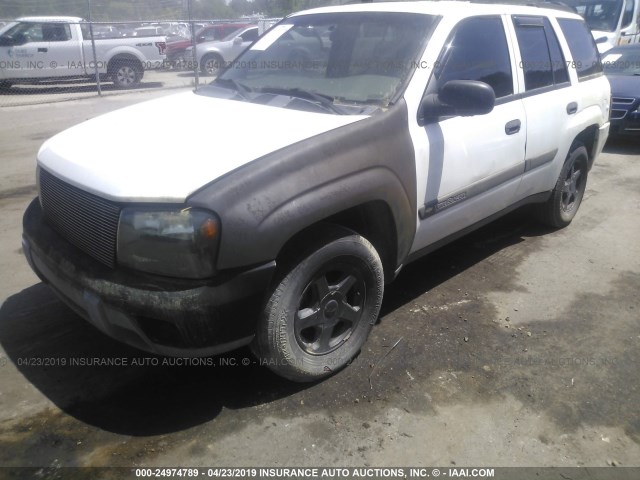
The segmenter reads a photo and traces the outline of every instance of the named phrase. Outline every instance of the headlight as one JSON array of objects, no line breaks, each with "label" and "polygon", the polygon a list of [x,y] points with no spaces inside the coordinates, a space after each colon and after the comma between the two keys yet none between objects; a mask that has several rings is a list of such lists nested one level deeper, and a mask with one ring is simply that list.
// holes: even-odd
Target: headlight
[{"label": "headlight", "polygon": [[118,234],[117,258],[119,264],[141,271],[169,276],[187,278],[204,278],[212,276],[215,272],[215,259],[220,233],[220,222],[214,214],[204,210],[187,208],[179,210],[158,209],[124,208],[121,213]]}]

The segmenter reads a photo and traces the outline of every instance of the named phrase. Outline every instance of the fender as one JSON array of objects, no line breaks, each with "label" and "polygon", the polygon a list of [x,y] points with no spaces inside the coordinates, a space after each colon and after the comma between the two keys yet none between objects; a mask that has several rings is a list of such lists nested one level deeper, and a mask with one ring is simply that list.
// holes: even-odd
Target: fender
[{"label": "fender", "polygon": [[416,175],[415,160],[407,125],[408,112],[403,99],[387,111],[337,129],[313,137],[271,153],[234,171],[204,187],[187,199],[187,205],[211,209],[220,216],[222,227],[218,264],[219,270],[247,266],[274,260],[283,246],[292,236],[308,227],[349,208],[373,201],[382,201],[388,205],[395,223],[398,265],[407,256],[415,235],[416,225]]},{"label": "fender", "polygon": [[109,49],[105,55],[105,61],[107,64],[115,57],[119,55],[133,56],[137,59],[143,64],[147,59],[143,55],[141,51],[137,48],[132,47],[124,45]]},{"label": "fender", "polygon": [[[603,143],[598,140],[600,128],[608,125],[610,93],[608,81],[604,75],[600,74],[595,78],[590,79],[573,86],[580,91],[581,100],[578,104],[578,111],[570,117],[567,127],[567,133],[559,147],[553,162],[536,172],[528,173],[535,175],[542,176],[538,183],[546,185],[548,190],[553,189],[571,147],[576,140],[582,141],[586,146],[589,153],[589,170],[600,153]],[[596,88],[599,83],[601,88]]]},{"label": "fender", "polygon": [[209,46],[204,49],[203,50],[201,55],[199,56],[203,57],[209,54],[215,54],[220,55],[222,58],[223,56],[220,50],[217,46],[213,45],[214,46]]}]

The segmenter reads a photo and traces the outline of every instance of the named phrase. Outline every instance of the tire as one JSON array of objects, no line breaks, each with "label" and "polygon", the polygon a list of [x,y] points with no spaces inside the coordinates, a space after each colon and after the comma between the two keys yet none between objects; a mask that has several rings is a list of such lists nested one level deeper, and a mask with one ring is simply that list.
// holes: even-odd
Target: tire
[{"label": "tire", "polygon": [[201,73],[205,75],[209,75],[216,76],[222,68],[224,64],[224,59],[219,55],[215,54],[211,54],[206,56],[202,59],[201,66]]},{"label": "tire", "polygon": [[575,216],[583,198],[586,187],[588,174],[588,153],[586,148],[582,143],[576,142],[572,146],[564,164],[556,184],[549,199],[538,209],[538,217],[541,222],[554,228],[563,228],[569,225]]},{"label": "tire", "polygon": [[120,60],[114,59],[113,65],[110,69],[111,73],[111,79],[116,87],[122,89],[132,88],[137,85],[138,85],[142,77],[141,68],[135,61],[129,60]]},{"label": "tire", "polygon": [[317,244],[298,257],[273,288],[264,308],[252,348],[261,363],[282,377],[299,382],[310,382],[329,376],[348,364],[361,349],[378,317],[384,289],[384,275],[381,260],[374,247],[364,238],[349,231],[341,231],[331,239]]}]

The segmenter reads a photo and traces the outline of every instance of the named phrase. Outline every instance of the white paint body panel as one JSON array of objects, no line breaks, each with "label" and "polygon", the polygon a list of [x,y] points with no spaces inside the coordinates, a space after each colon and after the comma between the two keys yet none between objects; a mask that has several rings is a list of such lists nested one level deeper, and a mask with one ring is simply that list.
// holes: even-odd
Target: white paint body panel
[{"label": "white paint body panel", "polygon": [[[465,199],[432,216],[416,219],[416,234],[410,253],[416,252],[510,206],[532,195],[551,190],[555,184],[569,149],[578,134],[590,125],[599,125],[605,138],[608,131],[609,100],[610,94],[604,76],[580,82],[574,69],[569,69],[570,87],[513,99],[507,103],[497,105],[489,114],[470,117],[457,117],[423,126],[418,125],[417,119],[421,100],[432,73],[432,68],[417,69],[405,93],[405,97],[409,110],[409,129],[416,157],[417,211],[430,202],[444,201],[462,191]],[[537,16],[545,15],[545,11],[510,10],[519,7],[505,6],[501,15],[510,53],[514,95],[525,94],[523,69],[515,32],[512,21],[512,15],[525,13]],[[453,15],[442,18],[422,57],[424,65],[433,65],[443,49],[450,33],[465,16],[457,17]],[[477,195],[466,198],[466,193],[485,180],[498,177],[505,172],[516,172],[519,168],[523,173],[519,176],[506,176],[502,182]],[[549,17],[558,38],[565,60],[571,60],[571,52],[554,17],[576,18],[571,14],[554,11]],[[527,161],[534,161],[556,151],[553,159],[530,171],[525,171]],[[512,120],[521,120],[521,130],[515,135],[505,135],[505,125]],[[567,114],[567,107],[570,102],[576,102],[579,108],[575,114]],[[469,9],[484,8],[487,5],[469,5]]]},{"label": "white paint body panel", "polygon": [[[43,144],[38,154],[39,165],[71,184],[107,199],[126,202],[157,202],[180,203],[198,189],[225,174],[265,155],[300,141],[367,117],[312,113],[208,97],[189,92],[174,95],[136,105],[101,116],[73,127],[55,136]],[[168,121],[174,112],[180,112],[180,121]]]},{"label": "white paint body panel", "polygon": [[[416,161],[427,165],[426,185],[420,185],[418,192],[418,206],[430,202],[438,202],[472,187],[476,184],[513,168],[524,168],[524,161],[526,137],[526,118],[522,103],[515,101],[496,107],[479,121],[479,117],[457,117],[424,127],[422,134],[416,134],[416,139],[429,145]],[[507,207],[512,202],[521,177],[514,177],[499,189],[487,195],[466,199],[460,203],[459,208],[454,207],[420,221],[412,251],[418,250]],[[505,134],[505,125],[512,120],[521,120],[522,126],[518,133],[511,135]]]}]

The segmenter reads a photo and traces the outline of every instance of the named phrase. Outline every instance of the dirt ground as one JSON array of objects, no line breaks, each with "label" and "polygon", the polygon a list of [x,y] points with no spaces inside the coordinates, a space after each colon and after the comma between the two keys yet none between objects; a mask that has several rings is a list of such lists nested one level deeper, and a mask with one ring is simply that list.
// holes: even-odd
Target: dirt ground
[{"label": "dirt ground", "polygon": [[[363,351],[348,368],[318,384],[296,385],[276,377],[244,350],[206,360],[205,365],[166,364],[168,360],[128,348],[107,338],[70,311],[30,271],[20,249],[21,215],[34,194],[34,159],[41,141],[65,127],[109,110],[159,94],[137,93],[131,95],[0,109],[0,160],[3,172],[0,182],[0,240],[3,252],[0,263],[0,466],[402,466],[640,466],[640,157],[640,142],[611,142],[590,173],[587,194],[573,225],[561,231],[545,230],[531,221],[527,211],[516,212],[406,267],[397,280],[386,288],[382,315]],[[123,366],[94,365],[105,358],[119,361]]]}]

